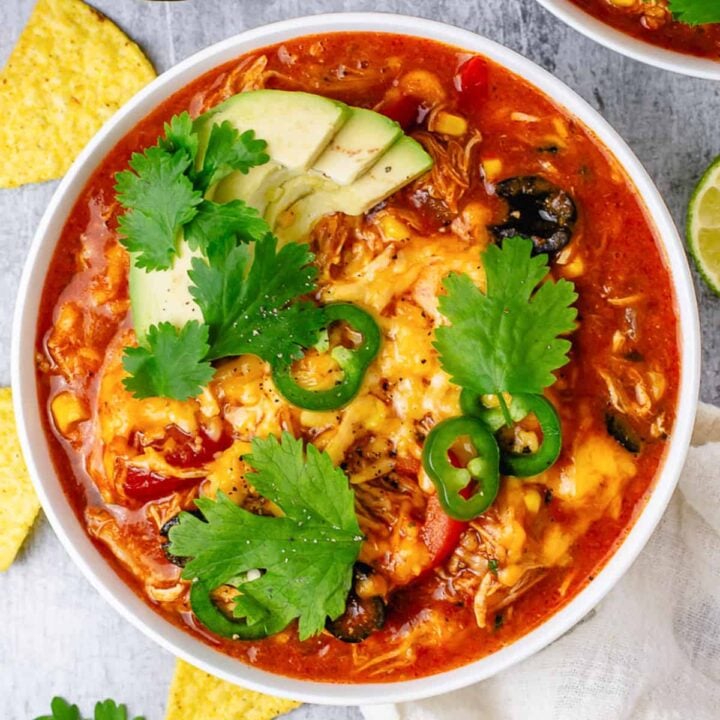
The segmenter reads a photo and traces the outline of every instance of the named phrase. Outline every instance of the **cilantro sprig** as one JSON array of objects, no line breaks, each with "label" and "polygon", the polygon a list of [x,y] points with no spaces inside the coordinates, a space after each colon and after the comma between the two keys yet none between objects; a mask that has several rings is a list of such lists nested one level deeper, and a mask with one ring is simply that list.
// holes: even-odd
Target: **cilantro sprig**
[{"label": "cilantro sprig", "polygon": [[[71,705],[61,697],[54,697],[51,703],[51,715],[46,715],[35,718],[35,720],[83,720],[79,708],[75,705]],[[95,707],[93,720],[130,720],[125,705],[118,705],[112,700],[108,699],[97,703]],[[144,718],[138,716],[133,720],[144,720]]]},{"label": "cilantro sprig", "polygon": [[314,257],[304,245],[291,243],[278,250],[276,237],[267,235],[252,246],[254,256],[250,262],[250,249],[227,238],[212,251],[207,260],[194,257],[189,275],[192,283],[190,290],[201,310],[209,331],[210,347],[206,357],[213,359],[244,354],[254,354],[268,361],[289,363],[301,356],[303,348],[309,347],[317,341],[323,321],[321,310],[313,303],[296,300],[314,289],[317,270],[311,263]]},{"label": "cilantro sprig", "polygon": [[187,173],[193,161],[183,152],[170,153],[158,146],[147,149],[144,154],[134,153],[129,163],[132,170],[124,171],[116,176],[117,199],[129,210],[118,219],[121,242],[130,252],[135,253],[135,261],[138,266],[147,270],[168,269],[177,253],[177,247],[182,227],[192,221],[197,214],[197,207],[202,201],[202,193],[194,187]]},{"label": "cilantro sprig", "polygon": [[227,121],[212,128],[202,159],[198,159],[199,139],[188,112],[183,112],[165,125],[164,137],[143,153],[133,153],[130,162],[130,169],[116,174],[116,196],[126,212],[119,218],[119,233],[122,244],[133,254],[135,265],[148,271],[168,269],[177,255],[179,242],[183,232],[193,248],[205,249],[215,235],[233,234],[244,242],[255,240],[269,232],[269,228],[256,211],[240,201],[221,205],[202,199],[210,186],[235,171],[246,173],[253,167],[268,162],[269,156],[265,153],[266,143],[254,137],[253,130],[241,134]]},{"label": "cilantro sprig", "polygon": [[277,242],[257,210],[239,199],[222,204],[204,198],[209,188],[232,172],[245,172],[268,161],[265,142],[249,131],[240,134],[229,122],[213,125],[203,150],[189,114],[182,112],[165,125],[163,138],[142,154],[133,154],[129,170],[117,174],[117,197],[126,210],[119,220],[121,242],[133,255],[134,265],[149,272],[170,269],[183,241],[198,255],[192,261],[187,284],[202,313],[204,322],[191,321],[179,328],[165,322],[149,327],[141,347],[126,348],[122,364],[129,375],[123,385],[138,398],[160,396],[183,400],[197,395],[213,376],[211,361],[250,352],[275,363],[289,364],[317,341],[322,324],[321,311],[314,304],[299,299],[315,289],[316,269],[311,265],[314,257],[304,245],[290,244],[278,250]]},{"label": "cilantro sprig", "polygon": [[[363,539],[354,510],[354,495],[343,472],[332,464],[330,457],[310,444],[303,450],[303,442],[284,432],[280,441],[273,437],[252,440],[252,452],[244,458],[255,471],[247,478],[259,493],[277,505],[283,513],[281,517],[259,516],[242,509],[220,492],[217,499],[201,498],[195,501],[205,519],[182,512],[179,522],[170,532],[170,553],[189,559],[182,576],[209,591],[230,584],[238,589],[231,608],[235,619],[227,634],[237,638],[259,637],[282,629],[297,618],[300,640],[305,639],[322,631],[327,617],[334,619],[343,613],[352,578],[352,570]],[[193,601],[193,607],[202,623],[206,609]]]},{"label": "cilantro sprig", "polygon": [[720,4],[715,0],[670,0],[669,7],[676,19],[688,25],[698,25],[705,24],[720,23]]},{"label": "cilantro sprig", "polygon": [[504,409],[503,393],[519,393],[538,394],[555,382],[554,371],[567,363],[571,342],[560,336],[574,330],[577,311],[571,305],[577,298],[573,284],[566,280],[544,281],[548,273],[547,256],[543,254],[532,256],[533,244],[528,238],[514,237],[505,240],[502,247],[491,245],[483,255],[487,281],[486,293],[481,292],[468,275],[453,273],[444,282],[446,294],[439,299],[439,309],[451,324],[437,328],[435,346],[439,353],[442,366],[451,376],[453,382],[480,395],[496,395]]},{"label": "cilantro sprig", "polygon": [[179,329],[170,323],[166,322],[151,326],[148,331],[145,345],[140,347],[129,347],[125,349],[123,364],[130,376],[124,380],[125,387],[137,397],[150,397],[157,396],[185,400],[198,394],[214,375],[214,370],[210,362],[206,360],[209,348],[208,341],[208,328],[196,321],[191,321]]}]

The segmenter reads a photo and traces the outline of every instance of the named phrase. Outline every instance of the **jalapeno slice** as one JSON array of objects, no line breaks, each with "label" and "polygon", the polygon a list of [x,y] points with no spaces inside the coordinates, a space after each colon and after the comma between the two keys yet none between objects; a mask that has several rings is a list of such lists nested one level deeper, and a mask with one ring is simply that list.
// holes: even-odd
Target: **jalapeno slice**
[{"label": "jalapeno slice", "polygon": [[[435,426],[427,436],[423,450],[423,463],[425,470],[435,485],[440,503],[447,514],[457,520],[469,521],[484,512],[494,502],[499,486],[499,450],[495,438],[482,421],[473,417],[463,416],[443,421]],[[450,458],[449,452],[458,441],[465,437],[469,439],[476,453],[465,467],[455,467]]]},{"label": "jalapeno slice", "polygon": [[[468,388],[463,388],[460,397],[460,404],[463,414],[478,418],[494,433],[507,424],[501,407],[488,408],[481,401],[482,396]],[[514,395],[508,408],[511,417],[514,422],[518,422],[526,417],[529,411],[524,400],[525,395]]]},{"label": "jalapeno slice", "polygon": [[534,453],[516,453],[504,451],[501,447],[500,469],[503,474],[519,477],[530,477],[540,474],[552,466],[558,458],[561,450],[562,442],[560,417],[551,402],[541,395],[519,395],[519,399],[527,409],[527,414],[533,413],[539,423],[543,437],[540,447]]},{"label": "jalapeno slice", "polygon": [[324,307],[324,317],[328,327],[332,322],[344,321],[355,331],[362,335],[362,344],[356,349],[337,347],[330,353],[343,371],[343,379],[331,389],[315,390],[303,387],[292,377],[290,364],[275,365],[272,369],[273,381],[280,394],[293,405],[308,410],[323,411],[336,409],[349,403],[359,391],[368,367],[376,357],[380,347],[381,339],[380,329],[371,315],[357,306],[349,303],[333,303]]},{"label": "jalapeno slice", "polygon": [[[513,422],[519,422],[532,412],[535,416],[541,428],[543,440],[538,450],[532,453],[515,453],[507,451],[500,446],[500,469],[503,474],[519,477],[530,477],[542,473],[555,463],[561,451],[562,441],[560,419],[553,405],[543,395],[525,394],[513,395],[508,409]],[[461,391],[460,403],[463,413],[477,418],[486,424],[492,433],[496,433],[506,424],[501,408],[487,408],[481,403],[480,395],[466,388]]]},{"label": "jalapeno slice", "polygon": [[193,612],[201,624],[210,631],[220,636],[236,640],[251,640],[260,639],[279,632],[291,622],[280,615],[269,615],[265,618],[249,624],[245,620],[229,618],[218,608],[211,596],[211,588],[201,581],[193,581],[190,593],[190,601]]}]

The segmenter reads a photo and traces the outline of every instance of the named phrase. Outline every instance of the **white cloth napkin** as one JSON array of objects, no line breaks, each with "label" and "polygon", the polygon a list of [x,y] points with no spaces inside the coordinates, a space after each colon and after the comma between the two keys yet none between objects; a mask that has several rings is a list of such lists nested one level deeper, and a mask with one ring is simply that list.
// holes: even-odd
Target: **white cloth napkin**
[{"label": "white cloth napkin", "polygon": [[720,716],[720,409],[701,404],[685,469],[676,492],[661,523],[637,561],[589,619],[537,655],[480,684],[433,699],[397,705],[368,706],[361,708],[366,720],[717,720]]}]

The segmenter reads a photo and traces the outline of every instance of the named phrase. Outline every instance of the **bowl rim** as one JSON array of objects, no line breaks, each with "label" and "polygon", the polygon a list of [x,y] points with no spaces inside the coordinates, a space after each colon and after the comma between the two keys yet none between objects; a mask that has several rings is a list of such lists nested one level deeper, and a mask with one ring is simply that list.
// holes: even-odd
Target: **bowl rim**
[{"label": "bowl rim", "polygon": [[[38,226],[21,277],[14,318],[11,357],[11,374],[18,433],[28,469],[49,521],[70,556],[102,597],[131,623],[169,652],[216,676],[251,689],[291,699],[327,705],[364,705],[417,700],[459,689],[489,677],[532,655],[561,636],[592,610],[634,561],[662,516],[674,490],[687,452],[697,405],[700,366],[699,321],[692,280],[683,247],[669,212],[643,166],[616,132],[589,104],[555,77],[517,53],[471,32],[438,22],[390,13],[333,13],[291,19],[249,30],[203,49],[165,72],[120,109],[103,127],[75,161],[54,194]],[[68,213],[100,161],[125,133],[170,95],[205,72],[247,52],[309,34],[364,31],[398,34],[430,39],[484,55],[532,84],[570,115],[578,119],[616,159],[634,185],[654,225],[673,283],[678,316],[681,369],[676,424],[656,484],[637,520],[592,583],[538,627],[497,652],[469,664],[431,676],[391,683],[340,684],[296,679],[264,671],[219,652],[151,609],[123,580],[88,537],[67,500],[52,463],[42,423],[35,376],[35,336],[40,296],[50,261]]]},{"label": "bowl rim", "polygon": [[697,78],[713,80],[720,80],[720,62],[657,46],[623,32],[594,17],[568,0],[536,0],[544,8],[578,32],[592,40],[630,58],[654,67]]}]

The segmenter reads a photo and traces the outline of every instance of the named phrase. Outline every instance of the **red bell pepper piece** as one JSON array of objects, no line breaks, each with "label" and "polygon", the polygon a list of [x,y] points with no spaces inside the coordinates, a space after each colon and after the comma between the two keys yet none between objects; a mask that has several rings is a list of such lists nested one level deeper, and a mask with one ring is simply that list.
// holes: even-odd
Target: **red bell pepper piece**
[{"label": "red bell pepper piece", "polygon": [[163,475],[146,469],[128,465],[124,489],[127,497],[143,502],[155,500],[168,495],[176,491],[186,489],[200,482],[203,478],[183,478]]},{"label": "red bell pepper piece", "polygon": [[487,61],[479,56],[473,56],[459,68],[456,78],[456,86],[459,92],[459,104],[461,109],[470,115],[477,113],[487,100],[489,93],[489,67]]}]

